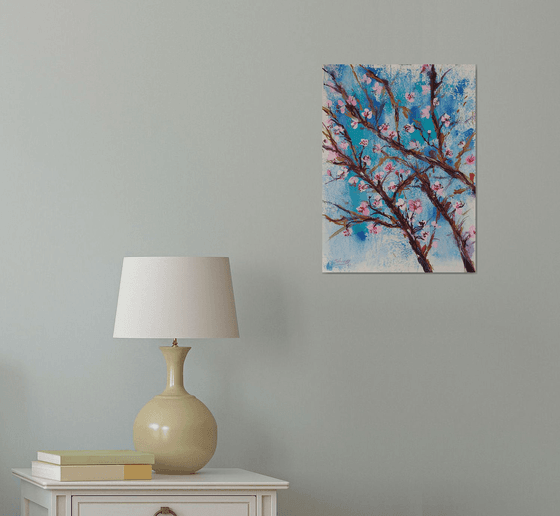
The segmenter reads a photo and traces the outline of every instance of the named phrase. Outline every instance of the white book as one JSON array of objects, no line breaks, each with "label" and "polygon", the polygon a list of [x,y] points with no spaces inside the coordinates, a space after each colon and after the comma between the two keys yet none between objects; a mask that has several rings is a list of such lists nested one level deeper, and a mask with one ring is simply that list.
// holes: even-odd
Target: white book
[{"label": "white book", "polygon": [[37,460],[53,464],[62,465],[101,464],[155,464],[155,454],[130,450],[44,450],[37,453]]},{"label": "white book", "polygon": [[152,477],[152,466],[147,464],[117,465],[112,464],[98,465],[57,465],[39,461],[32,461],[32,475],[58,481],[90,481],[125,480],[150,480]]}]

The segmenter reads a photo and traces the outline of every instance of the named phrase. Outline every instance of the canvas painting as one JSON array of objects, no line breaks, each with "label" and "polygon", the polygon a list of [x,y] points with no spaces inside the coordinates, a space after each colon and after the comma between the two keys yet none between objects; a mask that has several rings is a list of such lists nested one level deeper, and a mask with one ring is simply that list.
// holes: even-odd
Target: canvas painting
[{"label": "canvas painting", "polygon": [[476,272],[476,94],[474,65],[337,65],[324,65],[323,72],[322,133],[323,225],[323,272],[472,273]]}]

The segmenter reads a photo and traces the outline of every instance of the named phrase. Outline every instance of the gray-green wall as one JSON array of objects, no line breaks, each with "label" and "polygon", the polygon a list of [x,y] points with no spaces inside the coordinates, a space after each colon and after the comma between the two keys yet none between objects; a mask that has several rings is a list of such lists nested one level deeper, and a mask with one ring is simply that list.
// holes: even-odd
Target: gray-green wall
[{"label": "gray-green wall", "polygon": [[[0,513],[19,516],[19,486],[8,470],[29,465],[38,449],[132,447],[131,430],[135,415],[147,400],[164,389],[165,367],[156,341],[115,341],[112,336],[122,256],[224,255],[230,257],[242,339],[195,342],[186,365],[186,388],[210,406],[219,424],[219,447],[209,466],[245,468],[291,481],[291,488],[279,496],[280,516],[553,516],[560,510],[560,424],[558,222],[560,100],[556,1],[263,1],[1,1],[0,4]],[[321,211],[320,146],[321,64],[326,63],[476,63],[478,87],[478,273],[474,275],[321,275]]]}]

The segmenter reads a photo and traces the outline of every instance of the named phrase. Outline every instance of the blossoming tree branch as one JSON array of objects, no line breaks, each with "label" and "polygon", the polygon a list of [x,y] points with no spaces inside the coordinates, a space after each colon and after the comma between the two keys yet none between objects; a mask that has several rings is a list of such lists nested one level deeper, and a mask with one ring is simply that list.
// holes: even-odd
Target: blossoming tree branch
[{"label": "blossoming tree branch", "polygon": [[[474,252],[476,231],[474,221],[474,211],[476,191],[475,160],[474,71],[473,67],[444,67],[433,65],[399,66],[332,65],[324,67],[323,143],[324,179],[324,218],[333,229],[328,237],[327,246],[334,239],[348,239],[354,245],[341,245],[332,249],[333,258],[326,262],[326,270],[354,270],[347,266],[361,256],[366,256],[375,268],[375,259],[385,264],[385,271],[416,271],[411,265],[411,256],[423,272],[452,271],[455,261],[464,272],[475,272]],[[372,257],[368,250],[377,239],[377,253]],[[379,248],[380,238],[385,245]]]}]

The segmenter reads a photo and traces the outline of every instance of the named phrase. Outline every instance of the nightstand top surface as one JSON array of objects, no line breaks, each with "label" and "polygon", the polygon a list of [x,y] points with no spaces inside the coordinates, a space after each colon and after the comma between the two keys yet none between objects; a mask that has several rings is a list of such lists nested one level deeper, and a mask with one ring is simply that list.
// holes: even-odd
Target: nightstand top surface
[{"label": "nightstand top surface", "polygon": [[153,473],[151,480],[105,481],[81,481],[63,482],[31,476],[31,468],[12,468],[12,473],[17,477],[45,489],[60,489],[64,490],[75,489],[85,490],[90,489],[145,489],[166,490],[179,489],[183,490],[212,489],[242,490],[247,488],[256,489],[285,489],[289,487],[289,482],[237,468],[204,468],[195,474],[187,475],[166,475]]}]

